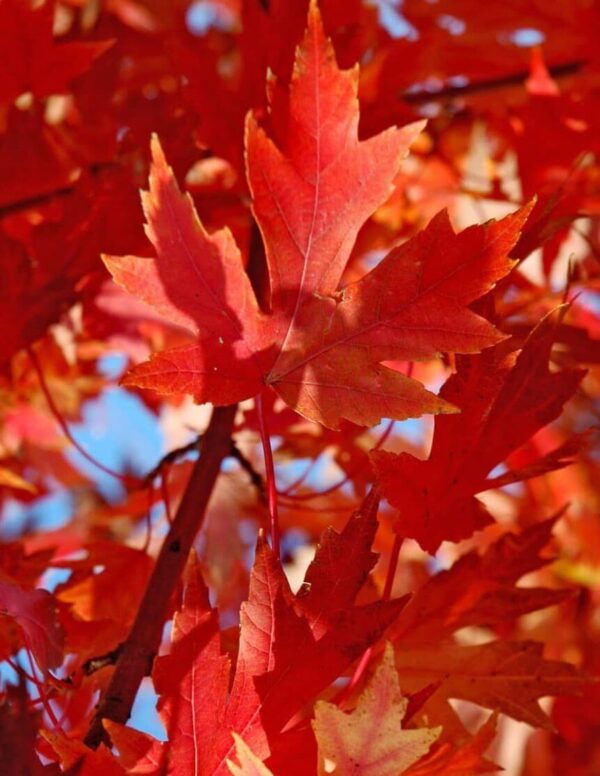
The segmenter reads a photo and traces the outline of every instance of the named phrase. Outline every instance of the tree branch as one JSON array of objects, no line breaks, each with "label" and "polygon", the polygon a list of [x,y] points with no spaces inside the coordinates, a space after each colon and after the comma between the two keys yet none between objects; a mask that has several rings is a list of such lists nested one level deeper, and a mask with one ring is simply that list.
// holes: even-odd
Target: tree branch
[{"label": "tree branch", "polygon": [[133,703],[142,679],[149,673],[160,644],[164,623],[168,616],[171,598],[180,578],[193,542],[204,517],[205,511],[223,460],[231,451],[231,434],[237,405],[214,409],[208,428],[202,438],[201,454],[195,465],[175,518],[163,544],[130,633],[124,644],[107,690],[98,707],[85,739],[86,745],[94,749],[109,738],[101,723],[104,718],[124,724],[129,717]]},{"label": "tree branch", "polygon": [[[529,69],[481,80],[470,80],[465,84],[461,85],[445,86],[433,92],[425,89],[417,91],[405,91],[401,96],[403,101],[410,104],[418,104],[448,100],[481,93],[487,93],[513,86],[523,85],[530,74]],[[577,74],[581,70],[589,63],[585,58],[549,66],[548,71],[553,78],[558,79]]]}]

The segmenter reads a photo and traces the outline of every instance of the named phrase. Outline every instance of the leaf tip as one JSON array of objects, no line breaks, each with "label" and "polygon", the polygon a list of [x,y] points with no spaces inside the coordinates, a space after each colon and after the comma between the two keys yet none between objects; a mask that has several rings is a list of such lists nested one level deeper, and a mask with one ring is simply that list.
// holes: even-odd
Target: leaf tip
[{"label": "leaf tip", "polygon": [[434,414],[461,414],[461,408],[454,404],[443,399],[443,403],[440,405],[440,409]]},{"label": "leaf tip", "polygon": [[[150,183],[150,189],[152,193],[157,187],[157,181],[162,179],[164,181],[170,179],[174,179],[173,171],[167,162],[166,157],[157,133],[152,133],[150,144],[151,154]],[[143,205],[146,194],[142,190],[142,199]]]},{"label": "leaf tip", "polygon": [[514,215],[516,216],[518,215],[521,222],[521,228],[528,219],[537,203],[538,199],[538,195],[533,195],[529,200],[516,211]]},{"label": "leaf tip", "polygon": [[153,164],[157,165],[166,166],[166,161],[160,140],[157,133],[153,132],[151,135],[151,139],[150,143],[151,153]]},{"label": "leaf tip", "polygon": [[318,25],[322,30],[322,18],[318,2],[318,0],[310,0],[309,4],[308,15],[308,24],[309,30]]},{"label": "leaf tip", "polygon": [[101,253],[100,257],[102,262],[114,280],[114,273],[115,265],[118,264],[121,257],[115,256],[109,254]]},{"label": "leaf tip", "polygon": [[411,145],[419,135],[423,132],[427,125],[428,121],[427,119],[415,121],[398,128],[406,139],[408,145]]}]

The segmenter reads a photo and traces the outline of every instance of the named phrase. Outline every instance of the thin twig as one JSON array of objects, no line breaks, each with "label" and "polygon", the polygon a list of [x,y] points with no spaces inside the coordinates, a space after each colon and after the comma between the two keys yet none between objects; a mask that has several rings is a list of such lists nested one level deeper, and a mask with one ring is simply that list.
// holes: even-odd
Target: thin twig
[{"label": "thin twig", "polygon": [[382,596],[382,601],[389,601],[390,599],[397,568],[400,552],[404,539],[404,538],[395,533],[394,541],[391,552],[384,589]]},{"label": "thin twig", "polygon": [[230,456],[239,462],[241,468],[248,474],[251,483],[258,492],[261,501],[266,502],[267,500],[265,485],[262,476],[256,470],[250,461],[237,446],[232,439]]},{"label": "thin twig", "polygon": [[155,467],[148,472],[144,478],[144,482],[148,484],[161,475],[165,466],[173,463],[186,454],[200,449],[202,441],[202,437],[200,434],[195,440],[183,446],[174,449],[164,455]]},{"label": "thin twig", "polygon": [[170,499],[169,487],[168,472],[163,469],[160,475],[160,488],[165,510],[166,518],[170,526],[173,522]]},{"label": "thin twig", "polygon": [[75,448],[87,461],[106,474],[131,487],[138,487],[142,484],[142,480],[118,472],[106,466],[96,459],[84,448],[77,442],[54,400],[47,383],[41,365],[32,347],[27,349],[28,354],[38,378],[44,396],[52,414],[66,437]]},{"label": "thin twig", "polygon": [[[290,487],[284,491],[278,494],[294,501],[304,501],[313,500],[331,494],[353,479],[361,471],[361,465],[353,468],[345,476],[335,483],[323,490],[299,494],[290,493]],[[379,439],[371,450],[378,450],[385,442],[389,436],[394,426],[396,421],[392,419]]]}]

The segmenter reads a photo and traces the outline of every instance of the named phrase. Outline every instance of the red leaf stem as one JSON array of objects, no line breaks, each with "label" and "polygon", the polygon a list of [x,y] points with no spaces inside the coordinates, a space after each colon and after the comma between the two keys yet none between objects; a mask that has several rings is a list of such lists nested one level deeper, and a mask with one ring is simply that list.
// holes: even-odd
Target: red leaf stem
[{"label": "red leaf stem", "polygon": [[279,558],[280,552],[280,540],[277,501],[277,491],[274,465],[269,433],[265,416],[261,393],[255,399],[255,400],[264,455],[268,503],[271,522],[271,532],[272,548],[275,555]]}]

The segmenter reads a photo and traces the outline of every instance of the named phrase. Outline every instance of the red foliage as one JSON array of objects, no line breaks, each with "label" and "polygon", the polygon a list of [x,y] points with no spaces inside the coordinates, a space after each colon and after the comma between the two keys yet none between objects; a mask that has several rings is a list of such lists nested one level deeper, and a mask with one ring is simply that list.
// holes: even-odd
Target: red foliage
[{"label": "red foliage", "polygon": [[[4,774],[174,774],[428,776],[506,771],[515,776],[595,773],[600,764],[598,699],[600,556],[598,453],[600,229],[598,10],[591,0],[478,4],[471,0],[348,0],[104,0],[0,0],[0,322],[0,771]],[[93,444],[99,412],[110,422],[109,443]]]}]

